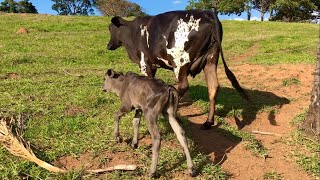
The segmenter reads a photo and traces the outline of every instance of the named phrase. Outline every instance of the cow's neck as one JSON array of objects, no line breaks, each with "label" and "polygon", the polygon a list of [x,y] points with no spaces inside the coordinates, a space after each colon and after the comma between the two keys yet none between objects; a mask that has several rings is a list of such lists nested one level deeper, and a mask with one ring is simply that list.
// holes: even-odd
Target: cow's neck
[{"label": "cow's neck", "polygon": [[122,28],[121,27],[120,35],[122,44],[123,44],[124,47],[128,49],[128,48],[132,49],[136,48],[136,47],[133,41],[134,39],[136,39],[131,37],[132,33],[132,28],[130,26],[126,26]]},{"label": "cow's neck", "polygon": [[[133,62],[138,63],[140,62],[140,56],[138,52],[140,52],[138,43],[140,39],[139,39],[141,35],[140,36],[140,30],[133,26],[128,26],[125,28],[121,29],[121,33],[120,37],[122,37],[121,42],[122,40],[122,44],[125,48],[129,56],[129,57]],[[136,35],[133,39],[132,34],[136,34]],[[139,34],[137,34],[138,32]]]}]

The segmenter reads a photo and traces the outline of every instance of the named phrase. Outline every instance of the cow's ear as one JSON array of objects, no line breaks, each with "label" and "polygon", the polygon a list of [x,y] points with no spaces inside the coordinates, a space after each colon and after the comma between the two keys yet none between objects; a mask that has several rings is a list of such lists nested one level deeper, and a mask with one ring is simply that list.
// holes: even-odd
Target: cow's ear
[{"label": "cow's ear", "polygon": [[114,71],[112,69],[108,69],[106,75],[110,77],[113,77],[114,75]]},{"label": "cow's ear", "polygon": [[125,27],[127,25],[127,21],[118,16],[116,16],[112,18],[111,21],[116,27],[119,27],[124,25]]}]

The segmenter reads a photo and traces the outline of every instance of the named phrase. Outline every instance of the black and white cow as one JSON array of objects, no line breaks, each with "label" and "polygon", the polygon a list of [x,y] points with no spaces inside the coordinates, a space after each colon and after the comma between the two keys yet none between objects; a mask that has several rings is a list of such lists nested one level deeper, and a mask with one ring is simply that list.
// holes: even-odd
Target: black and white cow
[{"label": "black and white cow", "polygon": [[154,16],[138,17],[131,21],[124,20],[120,17],[113,17],[109,29],[111,36],[110,40],[107,46],[108,50],[114,50],[121,46],[125,47],[130,59],[135,63],[139,64],[142,74],[152,77],[155,76],[156,69],[160,67],[174,71],[176,77],[178,81],[178,89],[179,95],[181,98],[189,86],[187,78],[189,74],[194,77],[200,72],[204,70],[206,81],[208,86],[208,90],[210,103],[208,119],[203,125],[203,129],[209,129],[214,123],[214,114],[217,94],[219,87],[217,76],[217,65],[220,52],[221,54],[226,73],[228,78],[243,97],[247,99],[247,95],[241,87],[233,74],[228,68],[223,56],[221,45],[222,37],[222,28],[221,23],[215,13],[210,11],[192,10],[186,11],[174,11],[161,14]]}]

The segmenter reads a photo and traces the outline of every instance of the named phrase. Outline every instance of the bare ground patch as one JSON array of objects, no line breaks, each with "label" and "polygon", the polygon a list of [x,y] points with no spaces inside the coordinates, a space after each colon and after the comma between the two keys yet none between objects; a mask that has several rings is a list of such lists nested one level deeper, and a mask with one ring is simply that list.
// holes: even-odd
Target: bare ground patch
[{"label": "bare ground patch", "polygon": [[[179,109],[180,115],[188,118],[191,123],[191,132],[192,138],[203,152],[209,155],[211,160],[222,165],[223,169],[230,173],[232,179],[262,179],[265,173],[275,171],[281,175],[284,179],[312,179],[312,177],[298,167],[290,157],[289,149],[291,148],[284,143],[294,128],[290,125],[290,121],[297,115],[301,113],[309,104],[310,95],[312,84],[312,78],[313,66],[309,65],[290,65],[286,64],[269,66],[253,65],[246,65],[233,65],[232,68],[242,86],[246,89],[254,90],[262,92],[269,92],[278,97],[286,98],[290,102],[279,105],[274,104],[271,111],[258,111],[250,123],[245,125],[242,130],[250,133],[253,131],[261,131],[279,134],[278,136],[256,134],[255,138],[259,140],[268,151],[268,156],[266,159],[253,156],[245,147],[242,141],[233,141],[225,137],[214,128],[208,131],[201,131],[200,127],[207,117],[200,108],[195,105],[184,106]],[[220,81],[223,86],[230,84],[223,73],[223,69],[219,68],[218,72]],[[285,79],[297,79],[297,83],[287,86],[282,83]],[[228,123],[235,127],[238,127],[234,118],[230,118],[226,117]],[[252,99],[252,101],[257,101],[260,99]]]}]

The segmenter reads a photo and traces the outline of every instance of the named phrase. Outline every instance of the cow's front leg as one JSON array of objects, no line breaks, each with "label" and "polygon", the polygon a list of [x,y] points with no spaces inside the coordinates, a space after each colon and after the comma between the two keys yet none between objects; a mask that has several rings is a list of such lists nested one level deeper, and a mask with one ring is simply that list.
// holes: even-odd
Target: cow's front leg
[{"label": "cow's front leg", "polygon": [[209,108],[208,120],[205,122],[201,128],[207,130],[205,129],[210,129],[213,124],[214,126],[214,120],[215,110],[216,100],[219,88],[219,84],[217,76],[217,64],[219,56],[218,52],[216,52],[216,53],[212,55],[210,59],[207,60],[207,63],[204,69],[204,70],[206,81],[208,88],[208,94],[210,103]]},{"label": "cow's front leg", "polygon": [[146,72],[148,77],[155,77],[157,69],[157,68],[151,65],[148,65],[146,68]]},{"label": "cow's front leg", "polygon": [[186,91],[189,87],[188,78],[187,80],[188,72],[188,67],[186,64],[185,66],[181,67],[180,71],[179,71],[177,79],[178,79],[178,86],[177,91],[178,89],[179,98],[181,99],[183,95],[184,95]]},{"label": "cow's front leg", "polygon": [[119,111],[115,113],[114,122],[114,135],[117,142],[120,143],[122,142],[122,139],[119,132],[119,122],[122,116],[126,114],[128,112],[127,109],[128,108],[121,107]]}]

